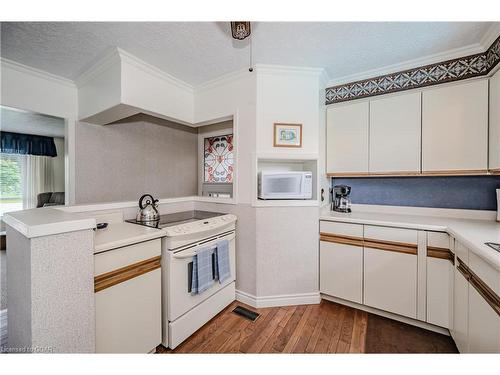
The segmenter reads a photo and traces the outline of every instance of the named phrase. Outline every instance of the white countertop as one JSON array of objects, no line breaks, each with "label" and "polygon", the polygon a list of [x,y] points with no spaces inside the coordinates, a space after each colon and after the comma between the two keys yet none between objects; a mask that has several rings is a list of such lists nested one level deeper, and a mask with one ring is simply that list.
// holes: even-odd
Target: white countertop
[{"label": "white countertop", "polygon": [[96,253],[125,246],[158,238],[163,237],[166,235],[163,230],[125,222],[119,222],[115,223],[109,223],[107,228],[98,230],[95,231],[94,244],[94,253]]},{"label": "white countertop", "polygon": [[351,213],[346,213],[332,212],[327,208],[323,208],[320,214],[320,220],[336,221],[341,222],[384,226],[406,228],[421,230],[446,232],[464,244],[468,248],[500,271],[500,253],[483,244],[486,242],[493,242],[500,243],[500,223],[492,220],[461,219],[446,217],[415,215],[407,215],[391,213],[384,213],[356,211]]},{"label": "white countertop", "polygon": [[95,228],[96,224],[96,219],[76,213],[65,212],[61,210],[48,207],[43,208],[39,208],[13,212],[5,213],[2,219],[5,223],[12,227],[28,238],[38,237]]}]

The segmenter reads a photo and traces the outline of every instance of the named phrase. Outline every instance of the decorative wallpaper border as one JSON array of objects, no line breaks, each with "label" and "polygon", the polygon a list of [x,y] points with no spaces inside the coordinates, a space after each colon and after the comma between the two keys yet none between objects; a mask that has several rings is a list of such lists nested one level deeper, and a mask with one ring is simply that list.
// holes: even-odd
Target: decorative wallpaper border
[{"label": "decorative wallpaper border", "polygon": [[406,90],[448,82],[461,80],[488,74],[500,61],[500,35],[485,52],[437,63],[367,79],[330,87],[326,89],[326,104],[330,104]]}]

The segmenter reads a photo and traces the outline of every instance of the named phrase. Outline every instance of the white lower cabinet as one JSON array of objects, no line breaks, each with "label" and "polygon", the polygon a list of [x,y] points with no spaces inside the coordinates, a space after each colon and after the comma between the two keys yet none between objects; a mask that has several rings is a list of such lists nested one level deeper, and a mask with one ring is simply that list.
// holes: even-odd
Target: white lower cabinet
[{"label": "white lower cabinet", "polygon": [[340,223],[321,221],[320,226],[320,292],[332,296],[358,303],[363,303],[363,225]]},{"label": "white lower cabinet", "polygon": [[364,304],[373,307],[412,318],[417,318],[417,256],[413,255],[364,247]]},{"label": "white lower cabinet", "polygon": [[320,246],[320,292],[323,293],[361,304],[363,301],[362,293],[363,285],[363,248],[358,246],[321,241]]},{"label": "white lower cabinet", "polygon": [[500,353],[500,317],[495,311],[478,292],[472,285],[469,285],[469,314],[468,318],[469,324],[469,352],[474,353]]},{"label": "white lower cabinet", "polygon": [[468,351],[468,315],[469,293],[469,287],[468,282],[464,275],[462,274],[456,268],[454,278],[454,286],[453,309],[453,329],[450,331],[459,351],[463,353]]},{"label": "white lower cabinet", "polygon": [[160,267],[161,245],[162,240],[158,239],[103,252],[95,255],[95,292],[96,328],[96,353],[148,353],[155,349],[161,342],[161,271]]},{"label": "white lower cabinet", "polygon": [[427,314],[426,321],[431,324],[450,329],[452,316],[451,311],[452,296],[451,293],[453,289],[453,266],[450,261],[441,259],[427,257],[427,291],[426,298]]},{"label": "white lower cabinet", "polygon": [[432,232],[427,232],[426,277],[426,322],[449,329],[452,325],[453,314],[452,313],[454,274],[453,254],[450,250],[451,245],[448,233]]}]

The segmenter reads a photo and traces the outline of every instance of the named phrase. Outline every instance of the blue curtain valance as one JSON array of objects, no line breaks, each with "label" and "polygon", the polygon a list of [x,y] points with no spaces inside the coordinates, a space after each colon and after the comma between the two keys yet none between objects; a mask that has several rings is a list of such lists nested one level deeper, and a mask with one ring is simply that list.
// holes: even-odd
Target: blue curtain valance
[{"label": "blue curtain valance", "polygon": [[33,155],[55,157],[57,153],[53,137],[7,132],[1,131],[0,133],[1,153],[18,154],[28,154]]}]

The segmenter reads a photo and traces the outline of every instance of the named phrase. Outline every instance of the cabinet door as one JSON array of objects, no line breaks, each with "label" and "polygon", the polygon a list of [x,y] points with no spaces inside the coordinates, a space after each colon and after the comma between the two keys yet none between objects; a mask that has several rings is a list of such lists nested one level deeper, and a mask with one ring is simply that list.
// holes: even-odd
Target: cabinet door
[{"label": "cabinet door", "polygon": [[156,348],[161,342],[161,270],[157,269],[95,293],[96,325],[96,353],[147,353]]},{"label": "cabinet door", "polygon": [[452,290],[453,276],[453,266],[450,261],[436,258],[428,257],[427,260],[427,316],[426,322],[446,328],[450,328],[451,306],[450,290]]},{"label": "cabinet door", "polygon": [[489,169],[496,173],[500,173],[500,70],[490,79],[489,88]]},{"label": "cabinet door", "polygon": [[320,243],[320,292],[329,295],[362,304],[362,297],[363,247],[322,241]]},{"label": "cabinet door", "polygon": [[363,102],[359,103],[353,103],[336,105],[327,109],[327,172],[333,174],[368,174],[368,152],[369,106],[368,102]]},{"label": "cabinet door", "polygon": [[423,92],[422,105],[422,168],[423,172],[459,173],[481,173],[487,171],[488,141],[488,80],[478,80],[472,82],[457,84],[441,88],[427,90]]},{"label": "cabinet door", "polygon": [[469,288],[469,351],[472,353],[500,353],[500,317],[478,292],[472,285]]},{"label": "cabinet door", "polygon": [[161,245],[161,238],[100,253],[94,255],[95,288],[96,334],[96,353],[148,353],[161,343],[161,271],[160,267]]},{"label": "cabinet door", "polygon": [[398,95],[370,101],[369,172],[374,173],[420,173],[421,167],[421,92]]},{"label": "cabinet door", "polygon": [[468,340],[468,314],[469,292],[469,285],[467,280],[461,272],[455,267],[454,278],[454,287],[453,310],[453,329],[450,331],[460,353],[466,353],[469,351]]},{"label": "cabinet door", "polygon": [[364,247],[364,304],[387,311],[416,319],[417,315],[417,256],[415,255]]},{"label": "cabinet door", "polygon": [[446,328],[451,328],[452,318],[453,288],[454,270],[450,249],[450,236],[446,233],[432,232],[428,232],[426,267],[427,282],[426,283],[426,322]]}]

